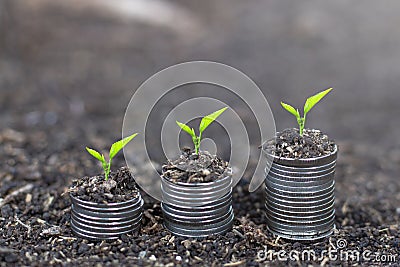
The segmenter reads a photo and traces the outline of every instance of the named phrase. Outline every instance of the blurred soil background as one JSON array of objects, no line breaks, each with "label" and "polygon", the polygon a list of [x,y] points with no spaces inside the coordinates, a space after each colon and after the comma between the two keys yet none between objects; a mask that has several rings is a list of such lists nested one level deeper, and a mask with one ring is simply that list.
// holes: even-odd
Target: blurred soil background
[{"label": "blurred soil background", "polygon": [[[322,89],[334,86],[334,91],[308,116],[307,127],[320,129],[336,140],[340,147],[336,181],[337,232],[334,237],[344,237],[353,248],[369,247],[373,251],[398,253],[400,240],[398,229],[400,209],[400,104],[400,21],[398,1],[295,1],[282,0],[264,1],[167,1],[47,0],[0,0],[0,200],[0,253],[1,265],[16,263],[28,265],[61,264],[55,258],[74,265],[78,262],[118,264],[110,255],[97,260],[90,257],[101,252],[103,244],[96,244],[85,247],[80,239],[65,243],[63,255],[51,253],[49,237],[42,231],[52,226],[64,226],[57,235],[73,237],[68,227],[69,199],[64,193],[73,178],[97,174],[100,168],[83,150],[86,145],[104,150],[121,136],[122,122],[125,110],[134,91],[151,75],[173,64],[195,60],[209,60],[228,64],[244,72],[256,82],[268,100],[275,118],[277,130],[295,126],[294,118],[280,107],[279,102],[283,100],[301,107],[305,98]],[[245,236],[245,247],[223,257],[211,256],[203,262],[184,253],[163,252],[154,248],[138,249],[154,251],[155,261],[150,252],[141,258],[144,263],[223,264],[237,263],[257,265],[256,252],[267,243],[286,249],[298,246],[275,238],[266,231],[262,215],[252,214],[250,203],[234,205],[237,216],[236,230],[244,235],[250,220],[253,232],[262,231],[264,236]],[[129,244],[134,259],[133,243],[146,239],[149,227],[158,224],[164,236],[169,234],[161,228],[159,206],[148,203],[151,211],[144,221],[144,232]],[[263,197],[261,192],[251,195],[247,191],[246,182],[252,177],[245,177],[234,195],[255,205],[255,211],[261,214]],[[237,99],[229,103],[251,126],[253,117]],[[119,251],[119,263],[138,263]],[[124,165],[123,156],[119,155],[115,167]],[[165,102],[165,115],[172,105]],[[20,222],[32,227],[30,233]],[[182,262],[175,260],[178,254],[184,258]],[[341,264],[326,260],[324,264]],[[22,232],[26,233],[17,237],[11,235]],[[162,115],[154,124],[162,123]],[[28,209],[31,202],[39,204]],[[233,245],[224,244],[234,251]],[[240,250],[252,252],[240,254]],[[189,98],[191,93],[181,96]]]}]

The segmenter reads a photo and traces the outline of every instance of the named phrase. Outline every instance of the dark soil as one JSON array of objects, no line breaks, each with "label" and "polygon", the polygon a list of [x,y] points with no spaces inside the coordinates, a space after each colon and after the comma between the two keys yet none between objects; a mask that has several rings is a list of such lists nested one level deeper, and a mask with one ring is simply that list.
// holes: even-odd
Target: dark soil
[{"label": "dark soil", "polygon": [[[51,265],[80,266],[92,266],[98,264],[105,266],[159,265],[205,266],[219,265],[234,266],[263,266],[267,264],[273,266],[294,266],[311,264],[337,266],[355,263],[366,265],[373,262],[366,261],[330,259],[326,256],[313,260],[291,260],[279,261],[276,255],[270,260],[257,258],[257,254],[267,246],[268,250],[289,252],[310,249],[315,250],[318,256],[325,250],[337,248],[337,240],[344,239],[347,243],[347,249],[361,252],[367,250],[380,255],[395,255],[397,262],[400,249],[399,213],[400,186],[387,174],[398,173],[400,156],[396,150],[389,151],[389,157],[376,157],[372,154],[367,158],[365,151],[370,148],[341,143],[341,155],[338,162],[336,177],[336,230],[332,236],[316,242],[296,242],[279,239],[268,232],[265,222],[263,189],[249,194],[247,178],[241,181],[233,190],[233,205],[235,218],[233,230],[225,234],[197,240],[173,236],[162,227],[163,221],[159,203],[152,203],[145,193],[144,216],[141,229],[134,235],[124,235],[119,240],[111,242],[92,242],[76,237],[70,230],[70,200],[68,195],[69,183],[63,177],[66,171],[82,172],[81,161],[88,165],[89,169],[95,168],[90,158],[85,163],[86,153],[69,151],[68,154],[75,157],[64,157],[60,154],[47,151],[49,159],[58,156],[58,160],[52,160],[34,167],[34,160],[28,156],[38,150],[30,145],[22,145],[31,138],[24,134],[16,132],[12,139],[4,130],[0,135],[2,142],[0,149],[0,156],[8,160],[0,162],[1,213],[0,226],[0,266],[47,266]],[[59,177],[51,182],[46,183],[47,177]],[[383,172],[378,166],[384,166],[387,172]],[[69,169],[62,168],[65,164]]]},{"label": "dark soil", "polygon": [[180,182],[187,183],[200,183],[211,182],[224,177],[227,173],[229,169],[229,163],[214,155],[212,155],[206,151],[200,151],[198,155],[189,148],[184,148],[181,155],[177,159],[169,161],[162,166],[163,177],[174,183]]},{"label": "dark soil", "polygon": [[69,191],[72,196],[85,201],[89,201],[97,203],[113,203],[126,201],[137,197],[138,192],[134,178],[127,167],[121,167],[120,169],[114,172],[110,172],[108,180],[105,180],[104,174],[91,177],[86,176],[80,179],[74,180]]},{"label": "dark soil", "polygon": [[294,128],[286,129],[281,132],[278,132],[275,138],[268,141],[264,144],[264,149],[269,153],[278,157],[289,158],[294,158],[298,159],[305,158],[313,158],[331,154],[335,149],[336,145],[334,141],[330,139],[327,135],[323,133],[319,130],[311,129],[304,129],[302,137],[299,133],[299,130]]}]

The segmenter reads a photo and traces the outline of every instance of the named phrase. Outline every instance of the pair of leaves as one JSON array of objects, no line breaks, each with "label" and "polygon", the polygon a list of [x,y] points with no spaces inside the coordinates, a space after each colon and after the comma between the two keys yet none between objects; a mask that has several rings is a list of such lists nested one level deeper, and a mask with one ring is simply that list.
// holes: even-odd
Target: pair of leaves
[{"label": "pair of leaves", "polygon": [[[334,88],[330,88],[326,90],[325,90],[310,97],[306,100],[303,110],[304,118],[308,112],[326,95]],[[282,107],[292,114],[299,120],[301,117],[298,109],[296,109],[290,105],[285,103],[281,102]]]},{"label": "pair of leaves", "polygon": [[136,133],[124,138],[112,144],[112,145],[109,152],[109,162],[106,162],[104,155],[93,149],[86,147],[86,149],[90,155],[91,155],[102,163],[102,166],[105,172],[106,179],[106,181],[108,177],[108,173],[110,169],[110,165],[112,160],[120,150],[128,144],[133,138],[137,136],[137,133]]},{"label": "pair of leaves", "polygon": [[[208,115],[202,118],[199,128],[200,136],[204,131],[205,129],[223,113],[227,108],[228,107],[225,107]],[[194,138],[196,137],[196,134],[194,129],[190,127],[183,123],[176,121],[176,122],[180,128],[186,132]]]},{"label": "pair of leaves", "polygon": [[[116,142],[113,144],[112,145],[110,149],[109,156],[110,159],[113,159],[117,153],[133,139],[137,134],[136,132],[135,134],[134,134]],[[86,147],[86,149],[89,153],[90,154],[101,162],[104,163],[106,163],[104,155],[100,153],[93,149]]]},{"label": "pair of leaves", "polygon": [[177,121],[176,122],[179,127],[186,132],[191,136],[195,146],[196,150],[197,153],[198,151],[198,147],[200,144],[202,134],[206,128],[220,116],[227,108],[228,107],[225,107],[208,115],[202,118],[199,128],[199,136],[196,136],[196,133],[194,129],[181,122]]},{"label": "pair of leaves", "polygon": [[304,134],[303,133],[303,130],[305,126],[306,116],[309,111],[327,94],[333,89],[331,88],[328,89],[323,91],[312,96],[307,99],[303,108],[303,117],[301,117],[301,116],[298,109],[296,109],[290,105],[285,103],[281,102],[282,107],[295,116],[297,120],[298,126],[299,124],[300,135]]}]

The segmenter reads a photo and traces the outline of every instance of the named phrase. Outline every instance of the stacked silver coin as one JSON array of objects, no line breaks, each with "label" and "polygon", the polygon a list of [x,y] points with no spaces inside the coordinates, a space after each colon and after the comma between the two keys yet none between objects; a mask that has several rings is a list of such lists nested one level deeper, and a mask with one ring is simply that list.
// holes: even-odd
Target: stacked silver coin
[{"label": "stacked silver coin", "polygon": [[84,201],[70,195],[71,201],[72,201],[71,224],[72,231],[78,236],[90,240],[113,240],[118,238],[123,234],[134,232],[140,227],[143,210],[143,200],[138,192],[138,197],[124,202],[116,203],[101,204],[92,202]]},{"label": "stacked silver coin", "polygon": [[214,234],[221,234],[229,231],[232,227],[234,216],[232,208],[232,179],[230,174],[225,177],[209,183],[173,183],[162,177],[162,183],[161,185],[163,200],[161,205],[164,218],[164,226],[175,235],[189,237],[205,237]]},{"label": "stacked silver coin", "polygon": [[306,159],[290,159],[274,157],[273,162],[269,171],[266,175],[265,187],[266,195],[266,210],[267,222],[269,230],[277,235],[288,239],[297,240],[313,240],[322,238],[330,235],[334,228],[335,213],[334,204],[335,197],[334,192],[335,187],[334,176],[336,164],[337,152],[337,147],[332,154],[318,158]]}]

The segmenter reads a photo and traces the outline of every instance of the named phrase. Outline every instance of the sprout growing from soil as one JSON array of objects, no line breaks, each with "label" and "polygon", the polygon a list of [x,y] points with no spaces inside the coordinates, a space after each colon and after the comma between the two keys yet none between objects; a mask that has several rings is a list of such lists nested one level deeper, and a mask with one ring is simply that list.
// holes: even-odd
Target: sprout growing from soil
[{"label": "sprout growing from soil", "polygon": [[100,153],[93,149],[86,147],[86,149],[90,155],[91,155],[95,158],[100,161],[104,170],[105,180],[108,180],[112,160],[120,150],[128,144],[137,134],[138,133],[135,133],[130,136],[126,137],[121,140],[118,141],[113,144],[112,145],[109,152],[109,160],[110,161],[106,162],[104,155]]},{"label": "sprout growing from soil", "polygon": [[193,128],[191,128],[185,124],[177,121],[176,122],[180,128],[189,134],[192,138],[192,140],[194,144],[196,154],[199,154],[199,150],[202,137],[202,134],[206,128],[222,114],[227,108],[228,107],[225,107],[208,115],[202,118],[199,128],[199,136],[197,136]]},{"label": "sprout growing from soil", "polygon": [[303,110],[303,117],[301,117],[298,109],[296,109],[290,105],[285,103],[281,102],[282,107],[295,116],[297,120],[297,122],[299,126],[300,135],[302,136],[303,135],[303,131],[305,126],[306,118],[307,113],[327,94],[334,88],[330,88],[326,90],[325,90],[310,97],[306,100]]}]

